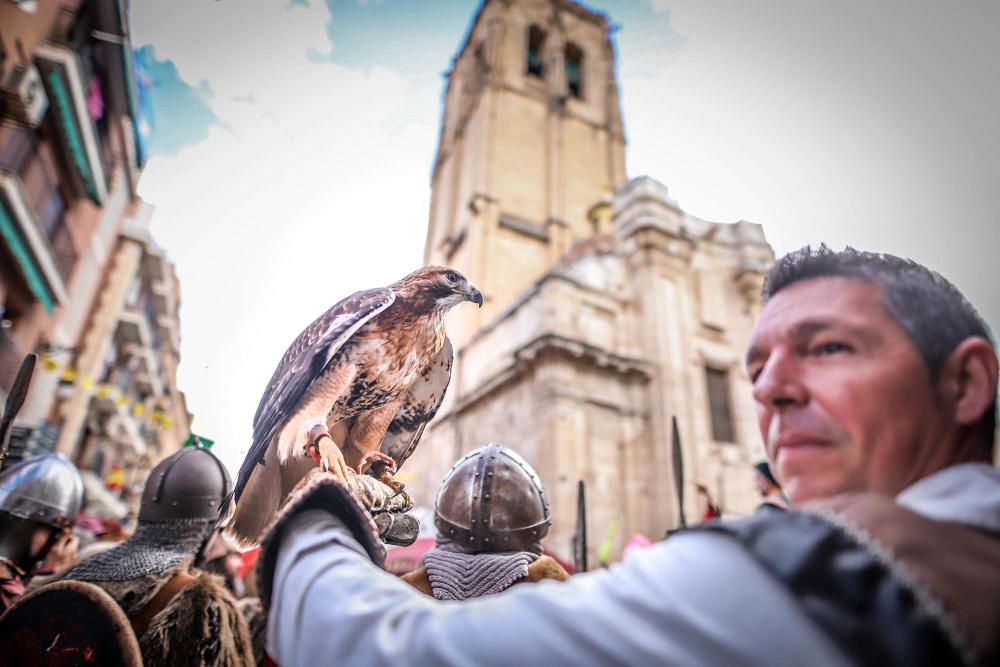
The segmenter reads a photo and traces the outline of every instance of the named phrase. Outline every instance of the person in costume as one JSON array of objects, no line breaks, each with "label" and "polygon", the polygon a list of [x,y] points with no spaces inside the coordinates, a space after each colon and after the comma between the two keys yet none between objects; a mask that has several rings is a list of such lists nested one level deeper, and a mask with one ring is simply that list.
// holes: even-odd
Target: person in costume
[{"label": "person in costume", "polygon": [[70,531],[83,503],[83,482],[75,466],[64,455],[52,453],[23,461],[0,473],[0,612],[6,609],[23,594],[32,579],[52,575],[69,567],[76,559],[77,539]]},{"label": "person in costume", "polygon": [[748,345],[746,364],[767,455],[794,506],[786,511],[767,508],[742,519],[713,521],[678,533],[610,569],[578,575],[562,585],[515,586],[502,594],[455,604],[429,599],[378,568],[384,554],[364,507],[340,482],[318,471],[309,474],[265,538],[261,559],[261,594],[269,608],[268,653],[282,667],[317,665],[565,665],[997,665],[1000,659],[1000,471],[994,465],[999,360],[986,323],[950,282],[911,260],[848,249],[837,253],[824,247],[793,252],[779,260],[765,276],[762,310]]},{"label": "person in costume", "polygon": [[425,555],[421,567],[401,578],[422,592],[440,600],[463,600],[498,593],[516,584],[547,579],[565,581],[570,576],[552,557],[543,554],[541,542],[548,532],[551,522],[548,502],[540,479],[532,467],[513,450],[496,443],[491,443],[468,454],[457,462],[445,478],[435,501],[436,548]]},{"label": "person in costume", "polygon": [[221,504],[231,488],[229,475],[219,460],[204,447],[187,447],[162,461],[151,471],[142,494],[137,526],[131,538],[115,548],[81,562],[67,573],[66,579],[90,582],[105,590],[122,607],[136,634],[144,663],[148,667],[163,665],[184,665],[188,667],[240,666],[254,664],[247,626],[234,599],[218,576],[195,569],[193,565],[202,553],[215,529]]}]

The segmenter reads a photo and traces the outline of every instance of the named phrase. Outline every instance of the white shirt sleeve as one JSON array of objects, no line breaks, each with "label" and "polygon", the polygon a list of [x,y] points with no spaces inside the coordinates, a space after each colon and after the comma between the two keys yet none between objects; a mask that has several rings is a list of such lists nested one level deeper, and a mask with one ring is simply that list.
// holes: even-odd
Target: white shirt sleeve
[{"label": "white shirt sleeve", "polygon": [[467,665],[528,667],[532,665],[840,665],[847,664],[829,640],[800,612],[793,598],[733,539],[721,534],[702,532],[678,535],[607,570],[573,576],[570,582],[548,582],[515,586],[498,595],[462,602],[441,602],[420,593],[405,583],[375,567],[340,522],[323,511],[304,512],[289,526],[276,564],[267,636],[269,653],[281,667],[335,664],[345,666]]}]

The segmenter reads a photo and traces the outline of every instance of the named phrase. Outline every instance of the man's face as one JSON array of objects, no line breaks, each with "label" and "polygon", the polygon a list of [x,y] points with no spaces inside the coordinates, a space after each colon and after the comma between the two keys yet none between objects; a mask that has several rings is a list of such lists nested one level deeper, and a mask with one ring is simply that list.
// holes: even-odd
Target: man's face
[{"label": "man's face", "polygon": [[40,523],[35,529],[32,535],[29,554],[32,559],[37,560],[43,556],[42,551],[49,541],[56,529]]},{"label": "man's face", "polygon": [[796,503],[849,491],[870,491],[893,496],[935,468],[949,423],[947,411],[935,398],[926,366],[907,334],[890,316],[881,301],[881,290],[876,284],[844,277],[821,277],[795,283],[777,293],[765,306],[751,338],[747,359],[760,428],[769,458],[786,494]]}]

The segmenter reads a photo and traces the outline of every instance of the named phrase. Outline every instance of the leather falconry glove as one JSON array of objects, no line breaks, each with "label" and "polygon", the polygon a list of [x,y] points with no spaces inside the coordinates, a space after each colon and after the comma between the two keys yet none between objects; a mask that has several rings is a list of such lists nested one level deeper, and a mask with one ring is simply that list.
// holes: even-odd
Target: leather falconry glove
[{"label": "leather falconry glove", "polygon": [[363,548],[376,566],[383,568],[386,553],[382,542],[410,544],[415,539],[418,526],[415,518],[403,513],[412,508],[412,503],[405,494],[400,494],[376,479],[366,475],[359,475],[349,470],[347,487],[327,472],[314,467],[292,491],[270,527],[265,531],[261,546],[260,565],[258,569],[259,590],[265,609],[269,604],[274,572],[284,532],[297,516],[311,510],[322,510],[339,520]]}]

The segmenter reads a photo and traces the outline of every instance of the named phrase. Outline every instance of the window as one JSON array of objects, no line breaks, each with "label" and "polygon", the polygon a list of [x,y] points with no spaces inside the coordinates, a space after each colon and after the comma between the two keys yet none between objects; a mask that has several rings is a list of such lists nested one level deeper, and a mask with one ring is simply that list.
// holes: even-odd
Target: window
[{"label": "window", "polygon": [[728,371],[707,367],[706,372],[709,404],[713,439],[718,442],[736,442],[729,397],[728,376]]},{"label": "window", "polygon": [[528,75],[540,78],[544,78],[544,46],[546,38],[546,32],[536,25],[531,25],[528,32],[527,65],[526,71]]},{"label": "window", "polygon": [[569,95],[577,99],[583,99],[583,64],[584,52],[575,44],[570,42],[566,44],[564,55],[565,69]]}]

